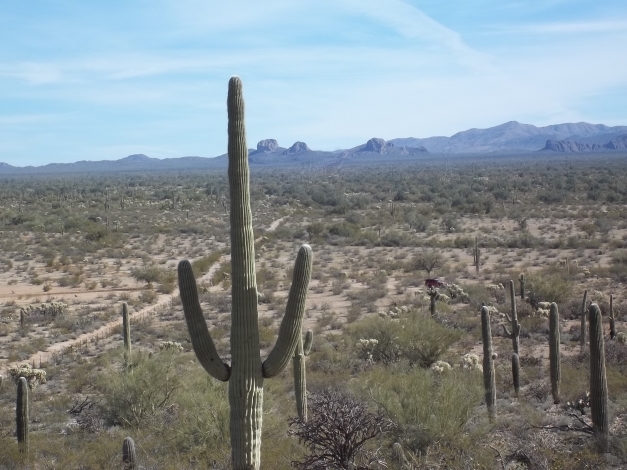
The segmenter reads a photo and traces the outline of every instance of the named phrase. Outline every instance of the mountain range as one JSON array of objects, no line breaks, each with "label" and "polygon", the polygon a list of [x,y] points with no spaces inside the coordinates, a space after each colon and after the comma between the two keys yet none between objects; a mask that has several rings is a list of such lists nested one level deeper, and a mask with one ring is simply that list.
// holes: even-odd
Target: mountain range
[{"label": "mountain range", "polygon": [[[259,142],[256,149],[249,149],[249,159],[251,166],[327,166],[404,160],[425,157],[429,154],[486,154],[497,155],[529,154],[537,152],[614,152],[627,150],[627,126],[610,127],[601,124],[577,123],[559,124],[541,127],[511,121],[488,129],[471,129],[454,134],[450,137],[438,136],[423,138],[397,138],[386,141],[380,138],[372,138],[365,143],[352,148],[333,151],[312,150],[306,143],[298,141],[289,147],[281,147],[275,139],[266,139]],[[177,158],[156,159],[142,154],[136,154],[118,160],[80,161],[73,163],[56,163],[40,166],[17,167],[0,162],[0,175],[31,174],[93,173],[123,171],[172,170],[192,170],[224,168],[227,164],[226,154],[211,158],[189,156]]]}]

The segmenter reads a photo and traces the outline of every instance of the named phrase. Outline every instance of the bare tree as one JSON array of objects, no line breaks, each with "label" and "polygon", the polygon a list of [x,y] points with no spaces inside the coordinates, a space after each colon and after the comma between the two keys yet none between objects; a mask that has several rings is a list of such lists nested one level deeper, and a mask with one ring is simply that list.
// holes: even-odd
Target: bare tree
[{"label": "bare tree", "polygon": [[367,442],[388,431],[393,424],[380,412],[376,413],[369,412],[366,405],[347,394],[332,389],[328,389],[321,392],[312,394],[309,400],[312,415],[306,423],[296,418],[291,418],[289,422],[291,426],[297,426],[296,430],[291,432],[309,449],[309,455],[302,461],[292,461],[292,467],[303,470],[341,469],[364,470],[387,465],[378,456],[378,451],[368,451],[364,447]]}]

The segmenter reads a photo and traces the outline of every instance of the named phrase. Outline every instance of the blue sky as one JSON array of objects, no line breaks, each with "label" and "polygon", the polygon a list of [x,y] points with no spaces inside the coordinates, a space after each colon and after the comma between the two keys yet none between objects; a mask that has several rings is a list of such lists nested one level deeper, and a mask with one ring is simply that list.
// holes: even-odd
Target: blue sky
[{"label": "blue sky", "polygon": [[331,150],[356,146],[370,138],[423,137],[447,135],[473,127],[485,128],[513,120],[536,125],[583,121],[627,126],[627,2],[580,0],[434,0],[422,1],[380,0],[221,0],[36,1],[0,3],[0,161],[18,166],[85,160],[119,159],[136,152],[159,158],[193,155],[212,157],[226,152],[226,93],[229,76],[240,75],[244,83],[248,145],[253,148],[260,139],[275,138],[285,147],[300,139],[314,149]]}]

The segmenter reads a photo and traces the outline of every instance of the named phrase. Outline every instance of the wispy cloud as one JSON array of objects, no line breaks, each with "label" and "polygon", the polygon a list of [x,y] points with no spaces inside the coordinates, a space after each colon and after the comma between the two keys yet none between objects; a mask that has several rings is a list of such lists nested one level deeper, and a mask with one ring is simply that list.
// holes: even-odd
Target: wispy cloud
[{"label": "wispy cloud", "polygon": [[555,22],[545,23],[527,24],[507,26],[501,26],[493,28],[495,32],[511,34],[512,33],[545,34],[571,34],[594,33],[602,33],[623,32],[627,31],[627,20],[600,20],[598,21]]}]

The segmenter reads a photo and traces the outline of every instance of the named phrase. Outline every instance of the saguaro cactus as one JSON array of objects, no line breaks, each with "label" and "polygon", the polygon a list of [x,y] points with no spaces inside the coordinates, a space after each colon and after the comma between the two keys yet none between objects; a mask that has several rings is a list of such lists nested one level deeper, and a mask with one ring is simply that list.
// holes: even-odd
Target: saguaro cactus
[{"label": "saguaro cactus", "polygon": [[23,377],[20,377],[17,384],[16,416],[17,440],[20,452],[27,453],[29,444],[29,389],[27,379]]},{"label": "saguaro cactus", "polygon": [[303,345],[302,337],[299,337],[296,349],[293,358],[293,368],[295,388],[296,406],[298,416],[300,420],[307,421],[306,370],[305,363],[305,359],[309,354],[311,350],[313,338],[313,334],[312,330],[308,330]]},{"label": "saguaro cactus", "polygon": [[517,355],[519,352],[519,345],[520,325],[518,322],[514,289],[514,283],[512,279],[509,282],[511,305],[511,318],[506,315],[507,320],[511,322],[512,330],[511,332],[503,325],[505,336],[512,339],[513,350]]},{"label": "saguaro cactus", "polygon": [[478,237],[475,237],[475,244],[473,254],[475,269],[476,269],[476,273],[479,273],[480,263],[480,255],[481,253],[478,244]]},{"label": "saguaro cactus", "polygon": [[558,307],[556,303],[551,303],[549,317],[549,353],[550,367],[551,389],[554,403],[556,404],[560,403],[560,383],[561,379],[560,362],[560,343],[559,316]]},{"label": "saguaro cactus", "polygon": [[608,394],[605,361],[603,332],[601,312],[597,304],[592,303],[589,308],[590,346],[590,404],[593,427],[595,432],[601,437],[603,446],[606,446],[609,433],[608,408]]},{"label": "saguaro cactus", "polygon": [[241,80],[237,76],[229,80],[228,103],[228,152],[229,160],[231,267],[232,321],[230,338],[232,362],[230,367],[220,359],[210,335],[199,303],[197,289],[191,265],[188,260],[180,261],[178,268],[180,294],[193,348],[201,364],[213,378],[229,382],[230,428],[233,469],[259,469],[262,425],[263,381],[280,373],[287,365],[294,353],[300,336],[308,286],[311,275],[312,250],[307,244],[301,247],[297,257],[285,315],[281,324],[276,344],[266,360],[261,362],[259,346],[257,299],[254,244],[250,203],[248,155],[244,125],[244,105]]},{"label": "saguaro cactus", "polygon": [[494,420],[496,413],[496,397],[495,374],[492,349],[492,341],[490,321],[489,309],[485,305],[481,310],[482,339],[483,345],[483,373],[486,403],[490,420]]},{"label": "saguaro cactus", "polygon": [[582,304],[580,330],[581,328],[580,339],[580,344],[581,348],[584,348],[586,343],[586,323],[587,309],[586,307],[588,290],[587,292],[587,288],[584,292],[583,300]]},{"label": "saguaro cactus", "polygon": [[520,296],[523,301],[525,298],[525,278],[523,273],[521,273],[519,277],[520,287]]},{"label": "saguaro cactus", "polygon": [[513,380],[513,384],[515,392],[516,397],[520,396],[519,395],[520,385],[520,363],[518,354],[514,353],[511,357],[512,376]]},{"label": "saguaro cactus", "polygon": [[130,325],[130,321],[129,317],[128,306],[125,301],[122,305],[123,332],[124,348],[124,353],[126,362],[130,362],[131,352],[131,346]]},{"label": "saguaro cactus", "polygon": [[610,310],[609,314],[610,328],[610,338],[613,339],[616,337],[615,320],[613,305],[613,296],[614,295],[610,294]]},{"label": "saguaro cactus", "polygon": [[432,288],[428,289],[427,293],[430,298],[430,313],[432,317],[435,317],[437,313],[436,304],[436,300],[438,299],[439,295],[439,291],[435,288]]},{"label": "saguaro cactus", "polygon": [[126,470],[135,470],[137,467],[137,457],[135,445],[134,440],[130,437],[126,437],[123,442],[122,455],[122,459]]}]

